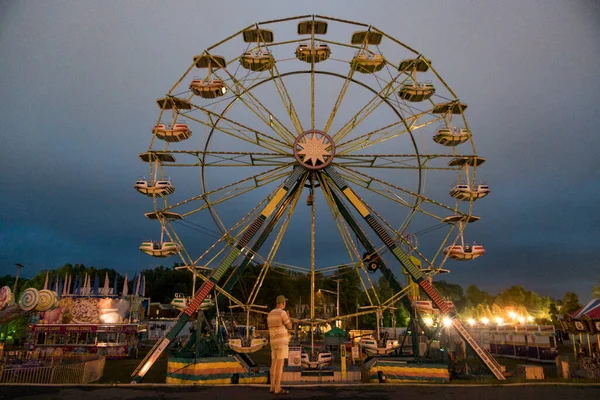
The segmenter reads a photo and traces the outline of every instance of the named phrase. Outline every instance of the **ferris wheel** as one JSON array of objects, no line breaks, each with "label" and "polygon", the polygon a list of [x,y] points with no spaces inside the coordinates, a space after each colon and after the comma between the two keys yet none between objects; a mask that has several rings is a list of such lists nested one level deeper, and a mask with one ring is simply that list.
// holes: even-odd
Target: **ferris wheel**
[{"label": "ferris wheel", "polygon": [[[197,276],[204,281],[200,291],[216,291],[247,312],[265,312],[254,302],[268,271],[275,266],[309,274],[311,278],[310,324],[318,320],[314,313],[315,274],[348,270],[357,273],[367,294],[384,264],[428,276],[447,271],[453,260],[472,260],[486,253],[483,245],[464,241],[467,225],[480,219],[473,214],[473,203],[489,194],[490,186],[476,180],[476,169],[486,161],[476,153],[474,137],[466,118],[467,107],[434,67],[434,60],[371,25],[312,15],[256,23],[193,55],[190,65],[157,102],[158,116],[149,130],[151,137],[149,148],[138,157],[147,164],[149,177],[138,179],[133,188],[152,199],[153,210],[144,215],[159,222],[160,239],[142,242],[140,250],[154,257],[179,256],[196,276],[196,266],[212,268],[211,274]],[[250,263],[262,266],[257,281],[247,298],[239,299],[230,294],[238,272]],[[394,306],[406,293],[395,293],[389,300],[368,295],[370,311],[358,312],[352,316]],[[340,251],[328,248],[335,234]],[[343,319],[351,314],[329,318]]]}]

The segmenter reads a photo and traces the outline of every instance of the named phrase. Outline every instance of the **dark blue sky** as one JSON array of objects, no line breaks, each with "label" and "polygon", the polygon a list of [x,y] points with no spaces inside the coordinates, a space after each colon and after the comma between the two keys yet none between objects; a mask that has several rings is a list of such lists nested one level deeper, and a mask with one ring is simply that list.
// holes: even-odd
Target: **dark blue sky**
[{"label": "dark blue sky", "polygon": [[[193,55],[253,22],[304,14],[320,14],[372,24],[423,53],[463,101],[469,104],[467,116],[479,154],[489,159],[477,172],[492,188],[492,195],[475,203],[475,214],[483,217],[469,232],[469,239],[484,243],[488,254],[472,263],[452,264],[447,280],[467,285],[474,283],[494,293],[515,283],[555,297],[571,290],[588,300],[592,286],[600,277],[600,152],[598,102],[600,90],[600,5],[594,1],[546,1],[463,2],[355,1],[172,2],[156,1],[7,1],[0,3],[0,116],[0,168],[3,188],[0,203],[0,274],[13,273],[16,262],[26,265],[25,276],[70,262],[133,272],[162,263],[138,251],[140,240],[158,235],[158,229],[142,216],[152,205],[132,189],[133,181],[147,170],[136,155],[148,148],[158,111],[153,101],[168,91],[189,65]],[[281,262],[301,262],[292,245],[281,247],[289,256]],[[200,191],[191,183],[177,192],[180,200]],[[289,234],[306,241],[306,228],[298,227]],[[291,92],[306,93],[307,86],[291,82]],[[211,237],[201,237],[196,253],[211,244]],[[395,213],[392,205],[379,210],[384,216]],[[337,263],[335,256],[328,254],[327,263]],[[423,246],[436,247],[424,238]]]}]

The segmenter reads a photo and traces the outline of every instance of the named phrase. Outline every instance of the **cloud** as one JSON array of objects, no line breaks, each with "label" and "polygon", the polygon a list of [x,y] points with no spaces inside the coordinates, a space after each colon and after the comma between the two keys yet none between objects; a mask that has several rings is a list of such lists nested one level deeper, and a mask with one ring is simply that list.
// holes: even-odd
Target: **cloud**
[{"label": "cloud", "polygon": [[[424,53],[461,99],[470,105],[465,115],[475,138],[478,153],[487,158],[476,177],[491,184],[492,194],[474,204],[474,213],[483,219],[467,228],[465,239],[482,241],[489,252],[479,260],[455,266],[449,279],[466,285],[471,282],[495,290],[519,282],[530,288],[557,295],[570,289],[584,296],[597,276],[592,260],[598,259],[599,171],[597,129],[600,119],[594,108],[596,95],[600,90],[600,49],[597,4],[592,2],[541,7],[537,3],[493,4],[442,4],[434,2],[398,6],[397,2],[380,2],[373,8],[358,2],[266,2],[260,9],[237,1],[224,1],[207,9],[195,2],[179,2],[176,7],[159,2],[132,2],[116,6],[94,1],[47,4],[14,3],[0,5],[0,49],[11,56],[0,58],[0,90],[4,95],[0,156],[3,186],[0,211],[2,239],[1,270],[12,271],[12,263],[21,262],[34,270],[67,262],[81,262],[132,271],[177,260],[154,260],[138,251],[140,240],[161,235],[158,226],[142,216],[153,208],[152,201],[131,189],[136,176],[149,175],[148,166],[137,159],[137,154],[147,150],[159,111],[154,102],[182,76],[194,57],[211,44],[256,21],[315,12],[371,24]],[[303,199],[281,246],[279,261],[307,265],[309,215]],[[318,266],[338,264],[349,258],[322,199],[318,205]],[[273,184],[216,207],[227,226],[233,224],[277,185]],[[200,171],[194,167],[168,170],[177,189],[171,201],[182,201],[201,192]],[[323,126],[343,81],[319,76],[316,81],[320,91],[316,121]],[[443,203],[453,203],[446,193],[457,176],[429,171],[424,193]],[[309,75],[289,78],[289,89],[304,121],[308,121],[310,92]],[[372,96],[366,90],[352,87],[332,126],[339,127]],[[357,189],[385,218],[399,225],[407,211],[396,203]],[[250,175],[251,169],[221,169],[208,171],[206,184],[213,189]],[[198,255],[214,240],[210,236],[179,226],[175,229]],[[238,102],[228,114],[260,130],[270,131]],[[374,175],[406,186],[415,184],[414,174],[395,171],[373,171]],[[408,137],[402,137],[368,151],[414,151]],[[361,127],[365,131],[393,120],[391,111],[381,109]],[[439,249],[443,239],[441,232],[422,236],[419,246],[431,253]],[[263,85],[259,92],[268,96],[267,106],[285,114],[274,86]],[[199,148],[207,130],[194,125],[192,140],[171,148]],[[444,151],[431,142],[432,128],[415,138],[422,151]],[[330,38],[346,42],[354,27],[331,24]],[[213,142],[215,150],[257,149],[239,146],[221,135]],[[283,71],[308,67],[295,62],[292,49],[279,64]],[[209,229],[218,230],[208,215],[197,215],[189,220]],[[348,66],[333,59],[321,65],[346,75]],[[417,231],[433,224],[433,219],[418,217],[408,231]],[[383,42],[384,55],[397,63],[402,54]],[[294,22],[275,34],[296,39]],[[227,45],[232,55],[245,49],[240,40]],[[333,58],[347,55],[341,49]]]}]

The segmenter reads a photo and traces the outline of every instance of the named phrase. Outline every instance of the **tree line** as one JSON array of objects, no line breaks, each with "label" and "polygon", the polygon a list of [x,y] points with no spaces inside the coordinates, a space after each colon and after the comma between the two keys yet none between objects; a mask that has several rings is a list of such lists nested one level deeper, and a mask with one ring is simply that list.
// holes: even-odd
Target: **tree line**
[{"label": "tree line", "polygon": [[[578,297],[575,293],[567,292],[560,300],[541,295],[522,286],[512,286],[494,296],[473,284],[464,289],[461,285],[440,280],[433,282],[444,298],[453,302],[459,314],[464,317],[479,319],[486,316],[497,315],[503,309],[509,307],[522,314],[527,313],[536,317],[537,323],[555,323],[560,314],[572,313],[581,307]],[[252,265],[245,268],[239,275],[237,282],[231,291],[232,295],[243,302],[247,302],[251,294],[255,292],[254,304],[272,307],[276,297],[283,293],[288,299],[288,309],[293,316],[299,318],[309,318],[307,307],[297,307],[302,304],[310,304],[309,296],[311,284],[310,276],[305,273],[295,272],[279,267],[271,267],[258,285],[261,265]],[[321,309],[325,305],[337,305],[337,287],[336,278],[340,280],[339,298],[340,316],[363,311],[361,307],[369,304],[369,297],[373,302],[376,296],[383,301],[391,297],[393,293],[388,281],[383,277],[376,279],[372,276],[373,289],[364,287],[354,268],[339,268],[334,274],[326,276],[318,272],[315,276],[315,307]],[[152,302],[169,303],[176,293],[192,294],[192,280],[190,271],[174,269],[180,264],[175,264],[171,267],[160,266],[142,271],[146,279],[146,296],[151,298]],[[116,276],[117,292],[121,292],[125,277],[113,269],[88,267],[82,264],[65,264],[64,266],[51,270],[43,270],[30,279],[19,278],[17,294],[26,287],[43,288],[47,273],[51,283],[68,275],[84,277],[86,273],[92,277],[99,276],[102,284],[107,272],[111,288]],[[383,314],[384,326],[391,326],[393,315],[397,326],[407,326],[409,314],[398,301],[395,311],[388,310]],[[369,328],[375,326],[375,316],[371,314],[359,317],[356,321],[361,327]],[[7,275],[0,278],[0,286],[13,286],[15,277]],[[593,295],[600,298],[600,282],[593,288]],[[226,308],[229,301],[222,296],[219,304]],[[226,273],[219,285],[223,287],[229,274]],[[133,277],[129,277],[130,293],[133,285]],[[197,278],[196,289],[202,282],[201,278]]]}]

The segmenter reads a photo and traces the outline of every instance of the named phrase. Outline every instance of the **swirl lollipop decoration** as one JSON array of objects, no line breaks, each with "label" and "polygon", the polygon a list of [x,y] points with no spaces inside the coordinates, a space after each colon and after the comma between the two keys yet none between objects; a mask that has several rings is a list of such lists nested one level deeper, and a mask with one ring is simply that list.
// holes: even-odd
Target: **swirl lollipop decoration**
[{"label": "swirl lollipop decoration", "polygon": [[40,295],[37,289],[33,288],[27,288],[22,294],[19,301],[19,305],[22,311],[30,311],[34,309],[38,303],[40,298]]},{"label": "swirl lollipop decoration", "polygon": [[49,309],[53,308],[57,301],[56,296],[54,292],[46,289],[39,291],[39,300],[35,307],[35,311],[41,312],[51,310]]},{"label": "swirl lollipop decoration", "polygon": [[12,293],[11,288],[7,286],[3,286],[5,287],[0,288],[0,310],[4,310],[11,303]]}]

